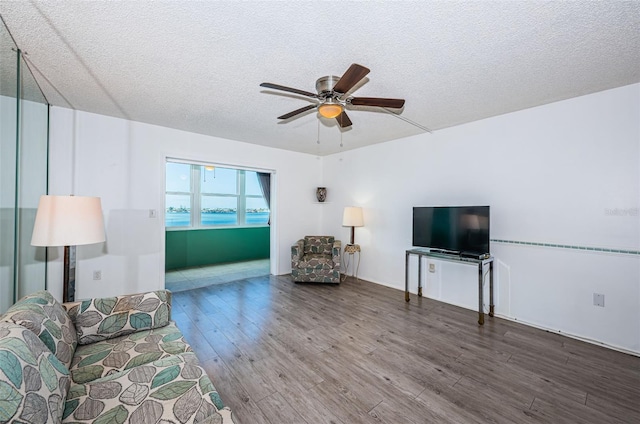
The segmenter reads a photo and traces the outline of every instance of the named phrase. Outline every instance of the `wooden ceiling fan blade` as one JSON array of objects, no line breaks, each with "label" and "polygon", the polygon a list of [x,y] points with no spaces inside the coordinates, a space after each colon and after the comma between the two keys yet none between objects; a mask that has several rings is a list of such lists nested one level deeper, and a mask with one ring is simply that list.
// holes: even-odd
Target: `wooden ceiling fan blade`
[{"label": "wooden ceiling fan blade", "polygon": [[391,108],[403,108],[405,101],[404,99],[376,98],[372,97],[355,97],[350,100],[351,104],[355,106],[371,106]]},{"label": "wooden ceiling fan blade", "polygon": [[303,107],[286,114],[278,117],[277,119],[288,119],[304,112],[312,109],[317,108],[317,105],[308,105]]},{"label": "wooden ceiling fan blade", "polygon": [[318,98],[317,94],[302,90],[297,89],[276,84],[270,83],[268,83],[264,82],[266,83],[261,83],[260,86],[263,87],[278,90],[285,91],[305,96],[314,98]]},{"label": "wooden ceiling fan blade", "polygon": [[341,128],[345,128],[351,126],[352,124],[351,120],[350,119],[344,110],[343,110],[341,114],[336,117],[336,119]]},{"label": "wooden ceiling fan blade", "polygon": [[370,72],[371,70],[361,65],[353,63],[343,75],[333,88],[333,90],[339,93],[346,93],[352,88]]}]

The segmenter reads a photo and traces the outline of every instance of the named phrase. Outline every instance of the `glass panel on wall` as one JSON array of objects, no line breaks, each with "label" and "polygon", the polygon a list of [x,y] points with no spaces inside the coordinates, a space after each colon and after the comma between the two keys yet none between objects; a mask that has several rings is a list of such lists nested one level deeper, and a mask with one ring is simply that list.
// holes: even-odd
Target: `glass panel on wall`
[{"label": "glass panel on wall", "polygon": [[17,109],[16,105],[17,93],[17,49],[4,25],[0,23],[0,315],[13,303],[14,293],[15,228],[16,178],[16,138],[17,134],[16,117]]},{"label": "glass panel on wall", "polygon": [[46,249],[33,247],[30,243],[37,208],[40,196],[47,193],[48,155],[48,104],[37,83],[4,24],[0,22],[0,315],[18,298],[35,291],[46,288]]},{"label": "glass panel on wall", "polygon": [[33,76],[29,71],[24,59],[20,57],[19,135],[18,170],[19,183],[18,188],[18,239],[19,253],[17,280],[17,299],[26,295],[45,288],[44,284],[46,277],[46,248],[31,246],[31,238],[40,196],[47,193],[47,160],[48,105]]}]

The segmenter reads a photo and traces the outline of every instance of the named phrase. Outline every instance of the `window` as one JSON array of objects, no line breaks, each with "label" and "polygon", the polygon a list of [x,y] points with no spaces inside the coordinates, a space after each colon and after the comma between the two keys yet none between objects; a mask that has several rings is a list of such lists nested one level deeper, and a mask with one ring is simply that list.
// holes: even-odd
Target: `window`
[{"label": "window", "polygon": [[173,162],[166,163],[166,208],[165,219],[166,227],[191,228],[267,225],[269,221],[269,206],[263,195],[257,172],[253,171]]}]

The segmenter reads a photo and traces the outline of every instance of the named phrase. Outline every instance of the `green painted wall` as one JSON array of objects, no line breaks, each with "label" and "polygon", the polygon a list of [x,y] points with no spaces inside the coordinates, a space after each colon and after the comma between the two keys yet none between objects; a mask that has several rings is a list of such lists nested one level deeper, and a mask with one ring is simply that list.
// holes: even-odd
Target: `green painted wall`
[{"label": "green painted wall", "polygon": [[165,269],[170,270],[189,267],[258,259],[265,259],[270,257],[270,227],[250,227],[246,228],[239,228],[184,230],[166,231],[165,264]]}]

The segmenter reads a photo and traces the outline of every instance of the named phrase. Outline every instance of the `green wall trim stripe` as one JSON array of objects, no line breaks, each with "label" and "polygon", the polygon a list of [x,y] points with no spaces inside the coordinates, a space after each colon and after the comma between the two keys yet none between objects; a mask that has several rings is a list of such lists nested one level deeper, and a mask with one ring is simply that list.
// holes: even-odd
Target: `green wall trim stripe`
[{"label": "green wall trim stripe", "polygon": [[586,251],[599,252],[614,253],[636,255],[640,255],[640,250],[619,249],[611,248],[605,248],[585,246],[570,245],[550,243],[531,242],[525,241],[520,241],[497,239],[492,239],[489,241],[497,243],[521,245],[543,247],[559,248]]},{"label": "green wall trim stripe", "polygon": [[166,243],[165,248],[165,270],[171,270],[183,268],[258,259],[266,259],[270,257],[270,227],[250,227],[217,229],[175,230],[165,232]]}]

